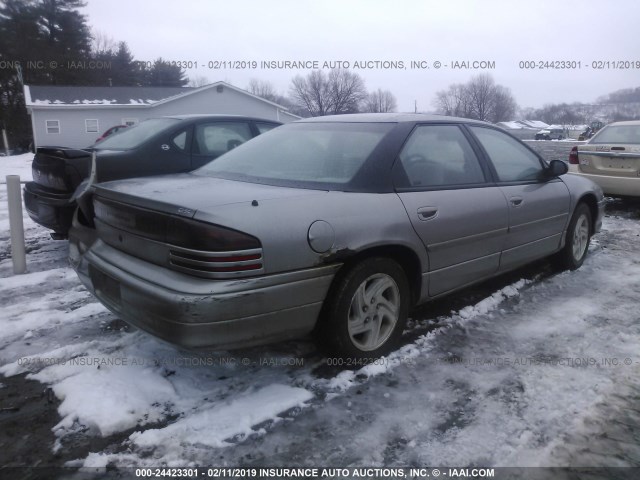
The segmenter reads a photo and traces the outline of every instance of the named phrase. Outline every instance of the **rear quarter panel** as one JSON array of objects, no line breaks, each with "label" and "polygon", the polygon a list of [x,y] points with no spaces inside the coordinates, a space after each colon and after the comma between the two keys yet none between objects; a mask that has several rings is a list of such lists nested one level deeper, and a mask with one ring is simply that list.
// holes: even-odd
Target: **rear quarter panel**
[{"label": "rear quarter panel", "polygon": [[[374,247],[389,245],[405,246],[413,250],[420,260],[422,273],[429,269],[426,250],[411,225],[406,212],[398,196],[394,193],[377,194],[342,192],[318,192],[318,195],[308,195],[258,201],[258,206],[252,206],[250,201],[214,207],[196,212],[194,219],[227,226],[250,234],[260,239],[263,247],[264,265],[266,274],[306,268],[332,262],[336,259]],[[308,242],[309,227],[317,220],[323,220],[331,225],[335,235],[333,245],[328,251],[321,253],[314,252]]]},{"label": "rear quarter panel", "polygon": [[[597,204],[602,204],[604,201],[604,197],[602,189],[594,182],[578,174],[567,173],[561,177],[562,181],[567,185],[570,193],[570,210],[569,221],[578,203],[590,196],[594,198]],[[594,224],[597,224],[602,220],[598,218],[594,218]],[[568,226],[568,222],[565,226],[565,231]],[[596,226],[595,230],[598,231],[599,227]]]}]

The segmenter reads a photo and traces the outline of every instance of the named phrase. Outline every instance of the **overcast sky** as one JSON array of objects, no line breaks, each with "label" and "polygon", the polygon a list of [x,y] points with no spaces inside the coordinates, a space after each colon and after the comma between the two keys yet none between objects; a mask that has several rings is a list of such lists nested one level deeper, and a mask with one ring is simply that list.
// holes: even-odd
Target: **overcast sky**
[{"label": "overcast sky", "polygon": [[[549,1],[467,0],[394,0],[267,0],[259,1],[237,0],[211,1],[181,0],[88,0],[84,11],[92,27],[118,41],[126,41],[137,60],[151,61],[160,56],[167,60],[198,62],[198,68],[186,71],[189,77],[203,76],[212,82],[222,79],[244,89],[252,78],[270,81],[281,94],[287,94],[291,78],[310,70],[283,69],[269,70],[260,68],[260,62],[269,60],[324,61],[348,62],[364,79],[369,90],[380,88],[391,90],[398,99],[398,111],[413,111],[415,101],[420,112],[432,110],[435,93],[454,83],[465,82],[478,73],[491,73],[498,84],[509,87],[521,107],[539,107],[547,103],[595,101],[597,97],[619,89],[640,86],[640,37],[639,33],[640,3],[636,0],[600,1],[588,0]],[[581,61],[581,69],[520,69],[520,61],[555,61]],[[495,61],[495,69],[452,69],[453,61]],[[209,62],[231,62],[256,61],[259,68],[253,69],[209,68]],[[375,68],[373,61],[404,62],[404,69]],[[634,69],[613,69],[613,61],[632,61]],[[426,61],[430,69],[411,69],[411,61]],[[609,68],[594,69],[592,62],[609,62]],[[373,68],[355,69],[355,62],[366,62]],[[437,60],[443,65],[438,69],[433,65]]]}]

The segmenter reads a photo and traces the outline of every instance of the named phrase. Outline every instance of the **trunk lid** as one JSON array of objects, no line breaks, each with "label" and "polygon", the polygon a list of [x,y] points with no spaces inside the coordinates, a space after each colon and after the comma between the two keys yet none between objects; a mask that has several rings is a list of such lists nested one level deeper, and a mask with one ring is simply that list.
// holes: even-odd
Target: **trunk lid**
[{"label": "trunk lid", "polygon": [[84,165],[88,167],[91,154],[89,151],[77,149],[61,147],[39,147],[32,162],[32,173],[34,182],[44,187],[63,192],[73,192],[83,178],[87,176],[88,170],[77,167]]},{"label": "trunk lid", "polygon": [[127,203],[158,211],[192,218],[198,210],[240,203],[250,204],[255,201],[289,198],[321,194],[325,191],[265,185],[184,173],[172,175],[120,180],[96,185],[96,195],[116,201]]},{"label": "trunk lid", "polygon": [[578,147],[578,159],[579,163],[578,167],[580,172],[588,174],[623,177],[638,177],[640,174],[640,145],[636,144],[614,144],[610,145],[596,144],[586,144]]}]

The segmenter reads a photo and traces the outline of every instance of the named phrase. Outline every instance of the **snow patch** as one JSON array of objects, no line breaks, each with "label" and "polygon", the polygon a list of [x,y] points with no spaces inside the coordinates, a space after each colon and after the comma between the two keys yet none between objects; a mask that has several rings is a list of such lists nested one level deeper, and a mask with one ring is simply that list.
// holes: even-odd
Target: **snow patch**
[{"label": "snow patch", "polygon": [[402,364],[409,363],[414,359],[428,352],[432,347],[431,343],[436,336],[445,335],[448,327],[459,326],[473,319],[487,314],[493,311],[506,300],[520,294],[520,290],[530,283],[529,280],[522,279],[503,288],[472,306],[465,307],[450,317],[442,320],[446,328],[433,331],[419,337],[414,343],[405,345],[387,356],[372,362],[356,371],[344,370],[335,377],[327,381],[323,380],[316,381],[315,385],[324,385],[330,390],[344,392],[365,379],[384,374]]},{"label": "snow patch", "polygon": [[78,277],[71,268],[57,268],[40,272],[28,273],[6,278],[0,278],[0,291],[4,292],[27,287],[32,287],[40,285],[45,286],[46,282],[52,285],[59,282],[76,281]]},{"label": "snow patch", "polygon": [[153,447],[160,445],[168,451],[179,450],[183,444],[196,444],[214,447],[222,447],[230,445],[229,440],[234,437],[250,435],[253,431],[252,427],[269,420],[277,420],[277,415],[295,407],[304,407],[306,402],[313,398],[313,394],[306,389],[277,384],[273,384],[258,390],[235,397],[232,401],[224,405],[215,404],[204,405],[202,410],[192,414],[162,429],[154,429],[133,433],[130,437],[133,443],[140,447]]}]

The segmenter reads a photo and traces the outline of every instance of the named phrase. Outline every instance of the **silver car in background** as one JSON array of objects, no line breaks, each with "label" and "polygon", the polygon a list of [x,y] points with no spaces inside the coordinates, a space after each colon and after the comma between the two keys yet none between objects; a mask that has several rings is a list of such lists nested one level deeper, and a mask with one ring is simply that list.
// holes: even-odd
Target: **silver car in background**
[{"label": "silver car in background", "polygon": [[568,168],[561,160],[547,163],[520,141],[489,124],[457,118],[411,114],[361,114],[306,119],[283,126],[242,145],[192,173],[153,178],[124,180],[97,185],[93,199],[93,211],[78,211],[70,235],[70,260],[82,281],[104,305],[127,322],[179,346],[230,348],[267,343],[314,333],[333,353],[347,357],[372,358],[385,354],[397,345],[411,307],[549,255],[564,268],[577,268],[583,263],[591,235],[600,229],[604,202],[602,192],[593,182],[576,176],[562,176]]},{"label": "silver car in background", "polygon": [[599,130],[586,144],[572,148],[569,159],[570,167],[570,173],[585,177],[597,183],[607,195],[630,197],[640,197],[640,120],[612,123]]}]

